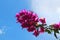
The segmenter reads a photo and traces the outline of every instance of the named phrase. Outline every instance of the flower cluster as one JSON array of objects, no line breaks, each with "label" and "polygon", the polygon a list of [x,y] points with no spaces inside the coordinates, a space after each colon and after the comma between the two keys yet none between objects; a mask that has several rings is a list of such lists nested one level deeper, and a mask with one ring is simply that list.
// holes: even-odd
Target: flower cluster
[{"label": "flower cluster", "polygon": [[31,11],[23,10],[20,11],[20,12],[16,14],[17,22],[21,24],[22,28],[26,28],[28,32],[33,32],[33,35],[37,36],[36,37],[41,33],[46,32],[51,33],[52,29],[54,32],[54,34],[57,39],[56,33],[59,33],[58,29],[59,31],[60,29],[60,23],[58,24],[53,24],[49,25],[49,28],[46,23],[46,19],[42,17],[40,19],[37,15],[37,14]]},{"label": "flower cluster", "polygon": [[58,24],[54,24],[50,25],[52,26],[52,28],[56,29],[60,29],[60,23]]}]

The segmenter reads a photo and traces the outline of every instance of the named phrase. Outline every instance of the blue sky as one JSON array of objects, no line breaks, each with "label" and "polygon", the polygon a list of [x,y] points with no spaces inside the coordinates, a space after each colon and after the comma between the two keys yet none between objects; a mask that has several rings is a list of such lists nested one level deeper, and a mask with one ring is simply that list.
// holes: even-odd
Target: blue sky
[{"label": "blue sky", "polygon": [[[28,30],[24,29],[22,31],[22,29],[19,23],[16,23],[16,18],[15,17],[16,13],[23,9],[32,10],[36,12],[36,14],[37,12],[39,16],[40,15],[38,10],[35,11],[35,6],[37,5],[34,5],[32,6],[33,3],[31,3],[35,1],[29,0],[30,1],[26,0],[0,0],[0,30],[1,28],[0,35],[0,40],[56,40],[54,36],[53,35],[52,33],[51,35],[46,33],[40,34],[36,39],[36,37],[32,35],[33,34],[26,31]],[[45,11],[41,12],[42,13]],[[46,14],[45,16],[47,17]],[[42,5],[42,4],[41,3],[41,5]],[[34,8],[33,9],[33,7],[34,7]],[[39,8],[39,7],[38,6],[38,8]],[[41,15],[42,15],[42,14],[41,13]]]}]

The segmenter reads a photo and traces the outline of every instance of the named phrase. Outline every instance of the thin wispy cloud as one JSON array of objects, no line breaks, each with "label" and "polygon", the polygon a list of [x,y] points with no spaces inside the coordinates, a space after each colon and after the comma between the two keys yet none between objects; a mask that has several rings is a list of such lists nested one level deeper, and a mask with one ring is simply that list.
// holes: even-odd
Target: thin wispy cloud
[{"label": "thin wispy cloud", "polygon": [[6,30],[7,26],[0,26],[1,27],[0,30],[0,35],[1,35],[5,34],[5,32],[7,29]]},{"label": "thin wispy cloud", "polygon": [[0,35],[4,34],[4,33],[2,29],[0,29]]}]

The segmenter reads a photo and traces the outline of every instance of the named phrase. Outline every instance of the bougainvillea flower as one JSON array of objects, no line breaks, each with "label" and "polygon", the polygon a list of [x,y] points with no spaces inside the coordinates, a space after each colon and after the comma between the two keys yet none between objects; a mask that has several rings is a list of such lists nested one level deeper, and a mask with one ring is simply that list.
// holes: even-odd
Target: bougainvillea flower
[{"label": "bougainvillea flower", "polygon": [[16,13],[17,20],[20,24],[21,22],[21,24],[23,28],[28,28],[28,30],[31,29],[31,26],[35,26],[35,25],[39,20],[37,14],[33,13],[32,11],[23,10],[21,11],[17,14]]},{"label": "bougainvillea flower", "polygon": [[32,26],[27,29],[29,33],[30,32],[34,32],[32,31],[36,30],[34,26]]},{"label": "bougainvillea flower", "polygon": [[24,22],[21,24],[22,28],[28,28],[29,26],[27,22]]},{"label": "bougainvillea flower", "polygon": [[16,14],[17,19],[19,15],[20,20],[21,19],[26,20],[29,21],[27,20],[32,21],[38,21],[38,17],[35,13],[34,15],[33,12],[24,10],[25,11],[21,10],[23,11],[19,12],[19,14]]},{"label": "bougainvillea flower", "polygon": [[38,36],[40,32],[37,30],[35,30],[33,34],[33,35],[37,37]]},{"label": "bougainvillea flower", "polygon": [[52,24],[52,25],[55,29],[59,29],[60,27],[60,25],[58,24]]},{"label": "bougainvillea flower", "polygon": [[17,13],[16,16],[18,18],[21,16]]},{"label": "bougainvillea flower", "polygon": [[46,22],[45,18],[41,17],[40,20],[40,22],[44,24],[45,22],[46,24]]},{"label": "bougainvillea flower", "polygon": [[40,33],[43,33],[45,31],[43,27],[40,27]]}]

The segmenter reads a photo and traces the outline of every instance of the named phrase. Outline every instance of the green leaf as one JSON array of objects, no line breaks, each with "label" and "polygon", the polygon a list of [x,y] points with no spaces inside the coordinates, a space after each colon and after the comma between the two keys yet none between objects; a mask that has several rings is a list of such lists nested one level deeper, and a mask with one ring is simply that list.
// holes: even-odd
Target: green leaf
[{"label": "green leaf", "polygon": [[42,26],[46,26],[48,24],[42,24]]},{"label": "green leaf", "polygon": [[48,26],[51,28],[53,28],[53,26],[51,25]]},{"label": "green leaf", "polygon": [[56,34],[57,33],[59,33],[59,31],[60,30],[56,29],[54,31],[54,35],[58,40],[58,38]]},{"label": "green leaf", "polygon": [[40,24],[37,26],[35,25],[36,28],[43,27],[42,24]]},{"label": "green leaf", "polygon": [[58,38],[55,32],[54,31],[54,35],[58,40]]},{"label": "green leaf", "polygon": [[51,31],[47,29],[45,31],[49,33],[47,34],[51,34]]},{"label": "green leaf", "polygon": [[42,26],[44,25],[40,24],[37,26],[44,27]]},{"label": "green leaf", "polygon": [[59,33],[59,30],[54,30],[55,33]]}]

